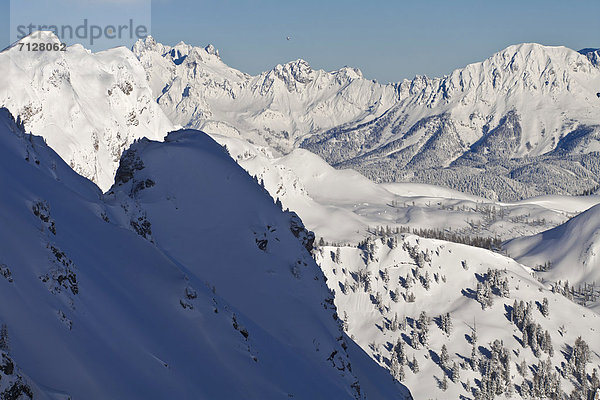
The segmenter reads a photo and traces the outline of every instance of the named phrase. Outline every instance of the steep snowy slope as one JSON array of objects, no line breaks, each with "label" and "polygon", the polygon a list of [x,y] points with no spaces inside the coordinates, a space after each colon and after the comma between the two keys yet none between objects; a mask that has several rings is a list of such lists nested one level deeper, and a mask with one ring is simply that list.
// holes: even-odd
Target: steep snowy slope
[{"label": "steep snowy slope", "polygon": [[331,72],[313,70],[305,60],[298,60],[278,66],[257,76],[250,76],[227,66],[220,58],[217,50],[212,45],[205,48],[193,47],[182,42],[172,47],[156,43],[152,37],[136,42],[133,50],[145,68],[154,93],[159,103],[173,122],[186,127],[201,129],[209,133],[216,133],[242,137],[286,152],[291,150],[298,139],[306,135],[345,124],[368,120],[380,115],[395,103],[398,97],[396,85],[382,85],[364,78],[359,70],[347,67]]},{"label": "steep snowy slope", "polygon": [[553,229],[528,237],[514,239],[505,244],[506,249],[512,257],[527,265],[536,266],[551,262],[549,270],[540,273],[544,278],[555,281],[560,280],[568,280],[575,285],[595,282],[600,285],[600,205],[597,205],[571,219],[567,222]]},{"label": "steep snowy slope", "polygon": [[21,48],[20,43],[26,44],[32,42],[59,43],[59,39],[50,32],[38,32],[27,37],[0,53],[0,105],[9,108],[13,114],[19,115],[28,130],[43,136],[51,147],[77,172],[95,182],[103,189],[108,189],[112,183],[121,153],[137,138],[145,137],[160,139],[172,126],[156,102],[147,82],[145,72],[134,55],[127,48],[117,48],[93,54],[79,45],[70,46],[64,51],[33,52]]},{"label": "steep snowy slope", "polygon": [[585,157],[585,153],[599,151],[600,100],[596,94],[600,89],[600,69],[594,59],[564,47],[551,47],[534,44],[522,44],[509,47],[480,63],[472,64],[443,78],[418,77],[400,84],[400,101],[382,116],[368,123],[352,127],[336,128],[305,140],[302,146],[322,156],[331,164],[355,168],[372,178],[385,181],[411,181],[440,184],[486,197],[510,200],[550,193],[577,193],[600,184],[594,171],[598,157]]},{"label": "steep snowy slope", "polygon": [[164,398],[193,399],[234,398],[354,398],[362,396],[370,398],[402,398],[408,393],[344,336],[322,274],[306,250],[311,237],[294,215],[279,211],[270,197],[209,138],[199,132],[180,132],[169,135],[167,143],[140,141],[122,157],[116,184],[106,198],[94,184],[73,172],[38,136],[26,135],[3,108],[0,112],[0,287],[0,337],[2,390],[8,388],[41,399],[137,399]]},{"label": "steep snowy slope", "polygon": [[[335,292],[335,301],[348,333],[383,366],[409,387],[415,398],[424,399],[565,398],[563,393],[577,399],[591,399],[600,382],[591,378],[595,368],[597,377],[600,361],[600,343],[597,339],[600,328],[600,316],[538,282],[537,277],[511,259],[482,249],[409,235],[405,236],[387,236],[366,241],[357,246],[334,247],[325,246],[318,249],[316,258],[328,279],[328,283]],[[575,354],[586,347],[576,340],[579,336],[588,344],[587,360],[577,362]],[[539,362],[549,360],[551,365],[539,367]]]}]

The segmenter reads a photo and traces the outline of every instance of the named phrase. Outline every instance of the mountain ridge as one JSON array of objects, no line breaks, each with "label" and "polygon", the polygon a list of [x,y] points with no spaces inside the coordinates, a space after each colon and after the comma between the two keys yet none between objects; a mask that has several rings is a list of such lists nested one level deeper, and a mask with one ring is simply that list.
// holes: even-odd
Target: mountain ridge
[{"label": "mountain ridge", "polygon": [[[393,84],[379,85],[364,79],[358,71],[346,68],[328,73],[314,70],[303,59],[281,64],[254,77],[237,72],[234,80],[220,74],[213,80],[210,75],[213,64],[185,66],[185,62],[176,66],[171,55],[159,46],[153,55],[136,53],[145,66],[152,81],[165,74],[160,72],[166,68],[176,69],[178,78],[171,83],[163,83],[158,102],[168,115],[176,115],[181,126],[200,127],[210,133],[241,137],[260,145],[268,145],[285,154],[298,145],[314,152],[333,166],[355,169],[377,182],[402,182],[433,183],[504,201],[512,201],[543,194],[572,194],[587,190],[600,184],[583,164],[590,164],[586,154],[597,150],[596,132],[600,126],[600,103],[596,94],[600,88],[600,69],[595,61],[598,52],[583,54],[562,46],[544,46],[533,42],[510,46],[477,63],[470,64],[438,79],[421,76]],[[585,145],[578,148],[577,159],[565,165],[552,153],[571,133],[588,127],[595,132],[585,137]],[[492,157],[495,170],[504,171],[492,181],[484,174],[472,174],[478,169],[486,169],[488,149],[504,142],[510,136],[513,143]],[[579,182],[573,187],[562,181],[555,185],[542,175],[546,169],[558,169],[562,178],[576,172]],[[461,184],[461,177],[473,181],[485,181],[489,189]],[[523,175],[523,167],[531,158],[540,167]],[[190,71],[202,71],[198,81]],[[332,120],[323,123],[322,115],[329,115]],[[227,103],[228,114],[218,110]],[[330,82],[335,75],[339,86]],[[486,140],[496,144],[482,146]],[[144,46],[141,40],[134,48]],[[536,179],[543,183],[531,185]]]}]

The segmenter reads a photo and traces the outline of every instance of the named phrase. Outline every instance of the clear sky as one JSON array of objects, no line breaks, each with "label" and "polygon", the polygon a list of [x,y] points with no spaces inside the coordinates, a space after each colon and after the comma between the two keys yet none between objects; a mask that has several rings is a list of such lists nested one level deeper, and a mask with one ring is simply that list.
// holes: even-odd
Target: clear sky
[{"label": "clear sky", "polygon": [[[366,77],[384,82],[401,80],[418,74],[441,76],[472,62],[480,61],[511,44],[526,42],[534,42],[550,45],[563,45],[577,50],[586,47],[600,47],[600,0],[419,0],[415,1],[351,0],[225,0],[209,1],[187,0],[152,0],[151,33],[161,43],[174,44],[182,40],[195,45],[214,44],[220,51],[222,59],[231,66],[252,74],[269,69],[276,64],[300,58],[307,60],[313,67],[331,70],[347,65],[361,68]],[[84,3],[105,3],[117,10],[128,7],[140,0],[77,0]],[[2,12],[2,28],[7,31],[7,12]],[[2,45],[9,44],[8,33],[4,35]],[[70,8],[66,7],[61,13],[69,17]],[[48,7],[57,3],[47,0]],[[1,0],[6,9],[8,0]]]}]

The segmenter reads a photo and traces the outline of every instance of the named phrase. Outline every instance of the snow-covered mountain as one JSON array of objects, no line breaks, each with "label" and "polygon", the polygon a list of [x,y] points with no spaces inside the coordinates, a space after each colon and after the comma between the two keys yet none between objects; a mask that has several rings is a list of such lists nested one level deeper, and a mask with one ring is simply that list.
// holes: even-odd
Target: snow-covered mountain
[{"label": "snow-covered mountain", "polygon": [[91,182],[75,173],[38,137],[26,133],[4,108],[0,110],[0,306],[1,389],[17,398],[59,399],[156,398],[202,399],[223,398],[408,398],[408,392],[345,336],[323,275],[308,252],[313,239],[295,214],[282,212],[264,190],[226,154],[223,148],[202,132],[184,131],[169,134],[164,143],[139,140],[122,156],[114,186],[106,196]]},{"label": "snow-covered mountain", "polygon": [[97,183],[103,189],[108,189],[113,181],[121,154],[136,139],[143,137],[160,140],[173,126],[156,103],[155,98],[146,80],[145,71],[131,51],[123,47],[93,53],[79,45],[70,46],[64,51],[35,52],[22,50],[20,45],[32,42],[59,43],[59,39],[51,32],[36,32],[0,53],[0,104],[8,109],[25,123],[26,129],[44,137],[47,142],[75,171]]},{"label": "snow-covered mountain", "polygon": [[527,265],[534,267],[550,263],[546,270],[539,273],[549,280],[568,280],[575,285],[596,283],[600,285],[600,205],[597,205],[553,229],[532,236],[514,239],[505,244],[506,249],[512,257]]},{"label": "snow-covered mountain", "polygon": [[[600,326],[600,316],[540,282],[536,274],[511,259],[489,251],[459,244],[413,236],[385,235],[362,242],[357,246],[323,246],[316,251],[316,260],[321,266],[335,295],[335,301],[349,335],[397,378],[408,386],[415,398],[463,399],[554,398],[592,399],[599,387],[600,343],[597,339]],[[576,360],[576,354],[583,350],[588,356],[585,362]]]},{"label": "snow-covered mountain", "polygon": [[[597,187],[600,182],[593,172],[598,162],[600,122],[600,69],[597,50],[578,52],[566,48],[527,44],[510,46],[482,62],[469,65],[442,78],[417,77],[397,84],[381,85],[365,79],[355,70],[347,68],[332,72],[314,71],[303,59],[288,63],[256,76],[250,76],[225,65],[213,47],[199,48],[181,43],[173,47],[162,45],[149,38],[136,44],[133,50],[145,68],[154,93],[160,105],[174,122],[183,126],[202,129],[208,132],[241,137],[286,153],[294,147],[301,146],[319,155],[332,165],[353,168],[377,181],[408,181],[439,184],[493,199],[516,200],[543,194],[575,194]],[[577,175],[576,184],[570,177]]]},{"label": "snow-covered mountain", "polygon": [[534,44],[522,44],[509,47],[482,62],[469,65],[443,78],[418,77],[401,83],[399,102],[382,116],[368,123],[350,127],[337,128],[305,140],[302,146],[320,155],[333,165],[354,168],[371,178],[383,181],[409,181],[439,184],[493,199],[512,200],[543,194],[576,194],[598,186],[600,180],[594,172],[598,165],[600,119],[600,68],[597,62],[597,52],[582,54],[564,47],[551,47]]},{"label": "snow-covered mountain", "polygon": [[151,36],[134,44],[133,51],[144,67],[157,101],[174,123],[187,127],[201,129],[210,134],[215,133],[241,137],[286,152],[290,151],[302,137],[345,124],[366,121],[381,115],[397,101],[398,94],[396,85],[382,85],[364,78],[360,70],[347,67],[331,72],[312,69],[306,61],[298,60],[276,66],[271,70],[252,77],[226,65],[219,56],[219,52],[211,45],[204,48],[191,46],[182,42],[172,47],[157,43]]}]

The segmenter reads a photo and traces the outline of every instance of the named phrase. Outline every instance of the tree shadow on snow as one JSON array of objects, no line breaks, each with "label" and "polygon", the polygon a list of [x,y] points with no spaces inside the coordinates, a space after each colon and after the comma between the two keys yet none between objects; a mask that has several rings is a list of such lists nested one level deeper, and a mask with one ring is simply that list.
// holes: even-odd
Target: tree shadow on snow
[{"label": "tree shadow on snow", "polygon": [[471,299],[476,300],[476,291],[470,288],[465,288],[467,289],[461,289],[461,294],[466,297]]},{"label": "tree shadow on snow", "polygon": [[512,322],[511,317],[511,316],[513,312],[513,307],[509,305],[505,304],[504,307],[505,311],[506,311],[505,315],[506,319],[510,322]]},{"label": "tree shadow on snow", "polygon": [[483,346],[479,346],[478,348],[481,354],[485,356],[486,358],[491,359],[491,351],[486,348]]}]

